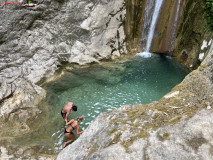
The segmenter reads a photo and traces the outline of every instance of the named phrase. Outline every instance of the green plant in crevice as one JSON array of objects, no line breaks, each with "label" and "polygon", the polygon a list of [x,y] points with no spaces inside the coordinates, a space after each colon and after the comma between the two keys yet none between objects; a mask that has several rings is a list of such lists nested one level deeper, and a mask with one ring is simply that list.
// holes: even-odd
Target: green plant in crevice
[{"label": "green plant in crevice", "polygon": [[205,0],[205,4],[204,8],[205,12],[205,17],[207,21],[207,23],[211,31],[213,31],[213,0]]}]

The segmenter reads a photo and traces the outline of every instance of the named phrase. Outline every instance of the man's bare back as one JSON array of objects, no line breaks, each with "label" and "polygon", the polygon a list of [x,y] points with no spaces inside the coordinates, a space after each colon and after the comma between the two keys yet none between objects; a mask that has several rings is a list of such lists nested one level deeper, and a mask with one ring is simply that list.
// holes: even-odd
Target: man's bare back
[{"label": "man's bare back", "polygon": [[66,123],[68,121],[68,117],[72,109],[72,111],[77,111],[77,106],[75,106],[73,102],[68,102],[61,111],[61,114],[65,121]]},{"label": "man's bare back", "polygon": [[64,107],[62,110],[63,113],[67,113],[68,111],[72,110],[73,102],[68,102]]}]

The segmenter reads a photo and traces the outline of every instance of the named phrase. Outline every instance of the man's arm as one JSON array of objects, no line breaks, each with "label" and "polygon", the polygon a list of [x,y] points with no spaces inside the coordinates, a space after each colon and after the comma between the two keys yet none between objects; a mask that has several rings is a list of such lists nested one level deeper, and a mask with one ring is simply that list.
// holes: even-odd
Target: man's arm
[{"label": "man's arm", "polygon": [[68,121],[68,117],[70,113],[70,109],[69,111],[67,111],[65,119],[65,123],[66,122]]},{"label": "man's arm", "polygon": [[71,124],[74,120],[75,119],[71,119],[68,123],[66,120],[66,125],[67,125]]},{"label": "man's arm", "polygon": [[68,122],[65,118],[66,126]]}]

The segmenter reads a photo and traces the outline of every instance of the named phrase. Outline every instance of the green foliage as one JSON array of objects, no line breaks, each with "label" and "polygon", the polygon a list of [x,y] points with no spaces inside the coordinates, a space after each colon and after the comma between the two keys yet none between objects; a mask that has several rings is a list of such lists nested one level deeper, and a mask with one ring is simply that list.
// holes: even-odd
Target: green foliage
[{"label": "green foliage", "polygon": [[205,12],[205,17],[207,21],[207,23],[211,31],[213,31],[213,0],[205,0],[205,4],[204,8]]}]

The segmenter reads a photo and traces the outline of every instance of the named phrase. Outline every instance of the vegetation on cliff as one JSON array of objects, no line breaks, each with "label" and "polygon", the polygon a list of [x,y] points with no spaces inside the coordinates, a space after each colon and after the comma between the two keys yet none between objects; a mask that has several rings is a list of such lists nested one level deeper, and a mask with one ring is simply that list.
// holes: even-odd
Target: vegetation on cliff
[{"label": "vegetation on cliff", "polygon": [[208,26],[211,31],[213,31],[213,0],[205,0],[205,4],[204,8],[205,12],[205,17],[207,21]]}]

